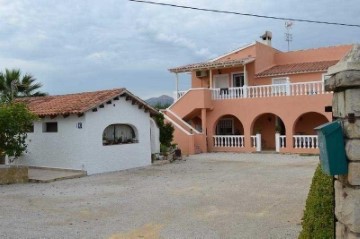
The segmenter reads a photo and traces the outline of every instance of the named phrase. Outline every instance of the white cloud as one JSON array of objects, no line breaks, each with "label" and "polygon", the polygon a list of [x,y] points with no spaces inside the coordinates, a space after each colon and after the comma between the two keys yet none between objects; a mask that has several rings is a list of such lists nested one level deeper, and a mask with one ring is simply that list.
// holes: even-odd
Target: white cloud
[{"label": "white cloud", "polygon": [[[130,2],[126,0],[95,0],[79,1],[37,0],[35,5],[34,0],[0,0],[0,63],[3,68],[19,67],[32,74],[44,83],[47,90],[51,93],[62,93],[124,86],[142,95],[152,95],[159,92],[171,92],[174,88],[173,76],[166,69],[170,67],[206,60],[255,40],[266,30],[273,31],[273,46],[286,50],[286,43],[283,38],[284,30],[284,22],[239,16],[204,12]],[[313,1],[305,0],[300,3],[296,0],[264,1],[227,0],[220,3],[216,0],[157,0],[170,3],[200,7],[286,17],[312,18],[344,22],[360,22],[357,6],[357,0],[334,0],[330,2],[323,0]],[[337,27],[300,23],[296,23],[293,30],[294,36],[293,49],[345,43],[358,41],[359,30],[353,28]],[[182,77],[181,85],[185,82]]]}]

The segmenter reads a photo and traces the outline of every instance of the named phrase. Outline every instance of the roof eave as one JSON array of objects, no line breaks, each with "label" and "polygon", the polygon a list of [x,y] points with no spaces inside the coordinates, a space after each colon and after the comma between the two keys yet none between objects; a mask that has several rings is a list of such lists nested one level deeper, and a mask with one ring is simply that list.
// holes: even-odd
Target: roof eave
[{"label": "roof eave", "polygon": [[182,68],[182,67],[177,68],[173,68],[169,69],[170,72],[175,73],[181,73],[190,72],[198,70],[203,70],[218,69],[234,67],[238,66],[242,66],[244,65],[252,62],[255,61],[255,58],[251,58],[236,62],[227,61],[229,62],[223,62],[223,64],[219,63],[214,63],[214,66],[211,66],[211,63],[207,62],[203,63],[204,64],[209,64],[209,66],[205,66],[201,67],[202,66],[194,67],[186,67]]},{"label": "roof eave", "polygon": [[292,75],[297,74],[312,73],[325,72],[328,70],[314,70],[310,71],[303,71],[291,72],[283,73],[273,74],[269,74],[263,75],[259,74],[254,77],[258,78],[263,78],[268,77],[279,76]]}]

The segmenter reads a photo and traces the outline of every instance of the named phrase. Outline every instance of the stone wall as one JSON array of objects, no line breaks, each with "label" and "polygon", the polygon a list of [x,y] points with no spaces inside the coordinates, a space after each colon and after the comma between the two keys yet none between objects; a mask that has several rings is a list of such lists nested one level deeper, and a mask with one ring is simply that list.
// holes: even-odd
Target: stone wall
[{"label": "stone wall", "polygon": [[19,183],[23,183],[28,182],[28,168],[23,166],[0,166],[0,185],[7,184]]},{"label": "stone wall", "polygon": [[360,45],[354,45],[349,54],[336,65],[330,68],[328,73],[332,75],[325,85],[327,91],[334,91],[333,106],[333,116],[342,121],[344,134],[346,141],[345,150],[349,161],[348,168],[348,174],[337,176],[335,182],[335,214],[338,221],[336,224],[336,238],[346,239],[350,239],[360,238]]}]

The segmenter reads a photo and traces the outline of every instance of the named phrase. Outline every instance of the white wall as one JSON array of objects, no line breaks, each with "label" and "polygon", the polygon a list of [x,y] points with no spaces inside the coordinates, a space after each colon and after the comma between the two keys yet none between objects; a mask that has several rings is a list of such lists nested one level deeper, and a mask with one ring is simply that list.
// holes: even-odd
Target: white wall
[{"label": "white wall", "polygon": [[150,125],[151,129],[150,130],[151,148],[151,153],[153,154],[160,153],[160,131],[155,121],[151,118],[150,119]]},{"label": "white wall", "polygon": [[[105,108],[98,108],[97,112],[88,111],[83,117],[71,116],[65,119],[60,116],[52,120],[44,119],[34,124],[34,133],[27,134],[29,143],[28,150],[29,152],[20,159],[20,163],[30,165],[78,169],[86,170],[90,174],[127,169],[129,168],[145,166],[151,164],[150,119],[149,113],[145,113],[143,109],[138,109],[138,105],[132,105],[130,100],[126,102],[124,98],[120,98],[120,100],[112,101],[112,104],[105,104]],[[108,125],[117,123],[128,124],[136,128],[136,132],[139,143],[114,145],[103,146],[102,141],[102,135],[104,130]],[[42,122],[48,122],[51,121],[58,121],[58,133],[42,133]],[[78,122],[82,122],[82,130],[76,127]]]}]

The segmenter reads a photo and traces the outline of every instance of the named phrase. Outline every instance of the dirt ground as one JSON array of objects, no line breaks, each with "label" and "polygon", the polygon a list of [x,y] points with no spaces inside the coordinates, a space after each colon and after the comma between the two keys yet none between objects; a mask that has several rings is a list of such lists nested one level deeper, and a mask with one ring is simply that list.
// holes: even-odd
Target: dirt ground
[{"label": "dirt ground", "polygon": [[43,184],[25,184],[0,186],[0,238],[109,238],[113,239],[134,238],[288,238],[296,238],[301,228],[301,219],[312,176],[318,161],[318,157],[303,157],[295,155],[215,153],[190,156],[186,161],[104,174]]}]

